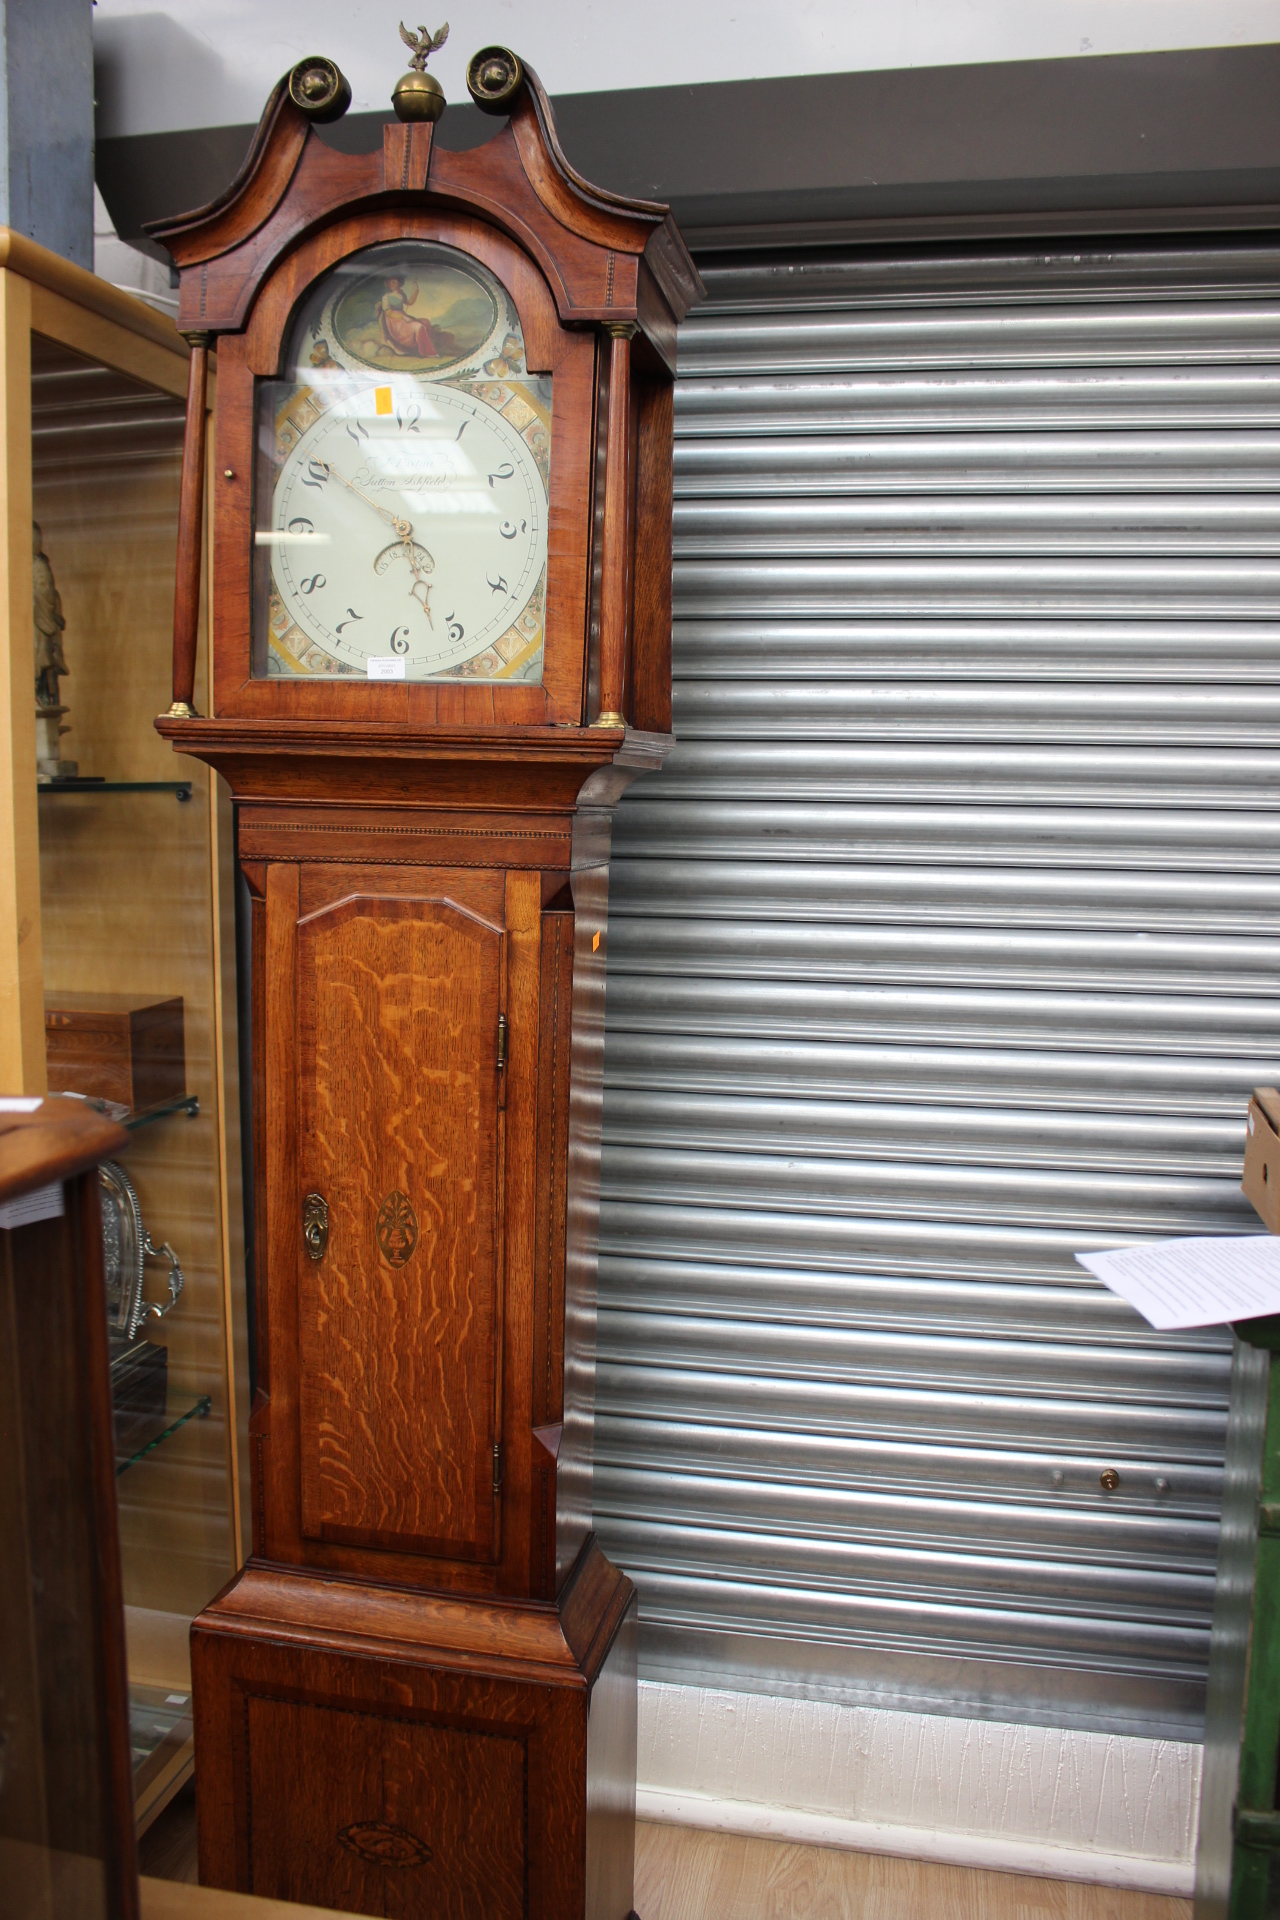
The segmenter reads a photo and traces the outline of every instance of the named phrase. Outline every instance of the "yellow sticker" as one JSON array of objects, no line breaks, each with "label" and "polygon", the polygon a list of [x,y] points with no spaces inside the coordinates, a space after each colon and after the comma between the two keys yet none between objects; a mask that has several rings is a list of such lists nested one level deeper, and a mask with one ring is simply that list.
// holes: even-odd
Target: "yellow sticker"
[{"label": "yellow sticker", "polygon": [[375,396],[376,414],[381,415],[391,414],[393,408],[392,389],[388,386],[375,388]]},{"label": "yellow sticker", "polygon": [[592,949],[594,953],[599,949],[601,936],[597,930],[593,937]]}]

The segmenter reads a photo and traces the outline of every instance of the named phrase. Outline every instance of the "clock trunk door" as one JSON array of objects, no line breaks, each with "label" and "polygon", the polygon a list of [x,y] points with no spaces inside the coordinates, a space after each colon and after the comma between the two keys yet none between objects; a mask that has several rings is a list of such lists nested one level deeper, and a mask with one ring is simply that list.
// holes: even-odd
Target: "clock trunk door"
[{"label": "clock trunk door", "polygon": [[469,1559],[495,1558],[495,1380],[500,1342],[503,1149],[498,1035],[506,982],[505,933],[447,899],[351,896],[299,924],[300,1422],[303,1533],[314,1540]]}]

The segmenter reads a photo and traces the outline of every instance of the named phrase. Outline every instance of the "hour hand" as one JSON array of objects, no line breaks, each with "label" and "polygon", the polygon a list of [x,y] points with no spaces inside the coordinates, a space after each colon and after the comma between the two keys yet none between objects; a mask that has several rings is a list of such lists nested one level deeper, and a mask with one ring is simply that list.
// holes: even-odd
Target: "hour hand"
[{"label": "hour hand", "polygon": [[[429,604],[430,585],[426,580],[420,576],[415,579],[414,585],[410,589],[410,596],[418,600],[428,621],[428,625],[434,630],[434,625]],[[419,588],[422,592],[419,599]]]},{"label": "hour hand", "polygon": [[417,556],[418,550],[411,536],[403,539],[403,549],[414,576],[413,583],[409,590],[410,596],[418,600],[432,630],[434,629],[429,602],[430,586]]}]

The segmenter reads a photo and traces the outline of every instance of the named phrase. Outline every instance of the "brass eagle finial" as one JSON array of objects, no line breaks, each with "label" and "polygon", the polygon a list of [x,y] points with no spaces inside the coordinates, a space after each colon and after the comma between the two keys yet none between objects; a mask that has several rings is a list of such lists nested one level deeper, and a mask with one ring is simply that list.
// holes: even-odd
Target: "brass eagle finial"
[{"label": "brass eagle finial", "polygon": [[399,28],[401,38],[412,51],[411,68],[418,73],[425,72],[429,56],[443,45],[447,39],[449,31],[448,21],[434,35],[424,26],[420,26],[415,34],[401,22]]}]

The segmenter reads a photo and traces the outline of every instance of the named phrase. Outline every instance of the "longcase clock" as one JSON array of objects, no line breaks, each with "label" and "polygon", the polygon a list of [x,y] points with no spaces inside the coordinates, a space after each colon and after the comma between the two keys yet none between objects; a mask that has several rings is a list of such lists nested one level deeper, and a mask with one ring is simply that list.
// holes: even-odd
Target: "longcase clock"
[{"label": "longcase clock", "polygon": [[[255,1553],[192,1629],[200,1865],[205,1883],[351,1911],[491,1920],[624,1920],[631,1908],[635,1763],[635,1593],[591,1533],[596,1228],[610,815],[630,779],[660,764],[670,741],[671,408],[676,325],[703,289],[667,210],[588,187],[564,160],[538,79],[505,49],[488,49],[470,64],[471,95],[506,124],[465,155],[432,146],[439,96],[420,49],[379,153],[343,155],[317,131],[350,97],[332,62],[303,61],[272,94],[241,175],[218,203],[154,230],[181,267],[180,322],[193,344],[176,605],[173,705],[159,731],[226,777],[236,802],[238,859],[252,902],[252,1086],[259,1388],[251,1423]],[[213,459],[213,715],[193,710],[208,352],[217,345]]]}]

